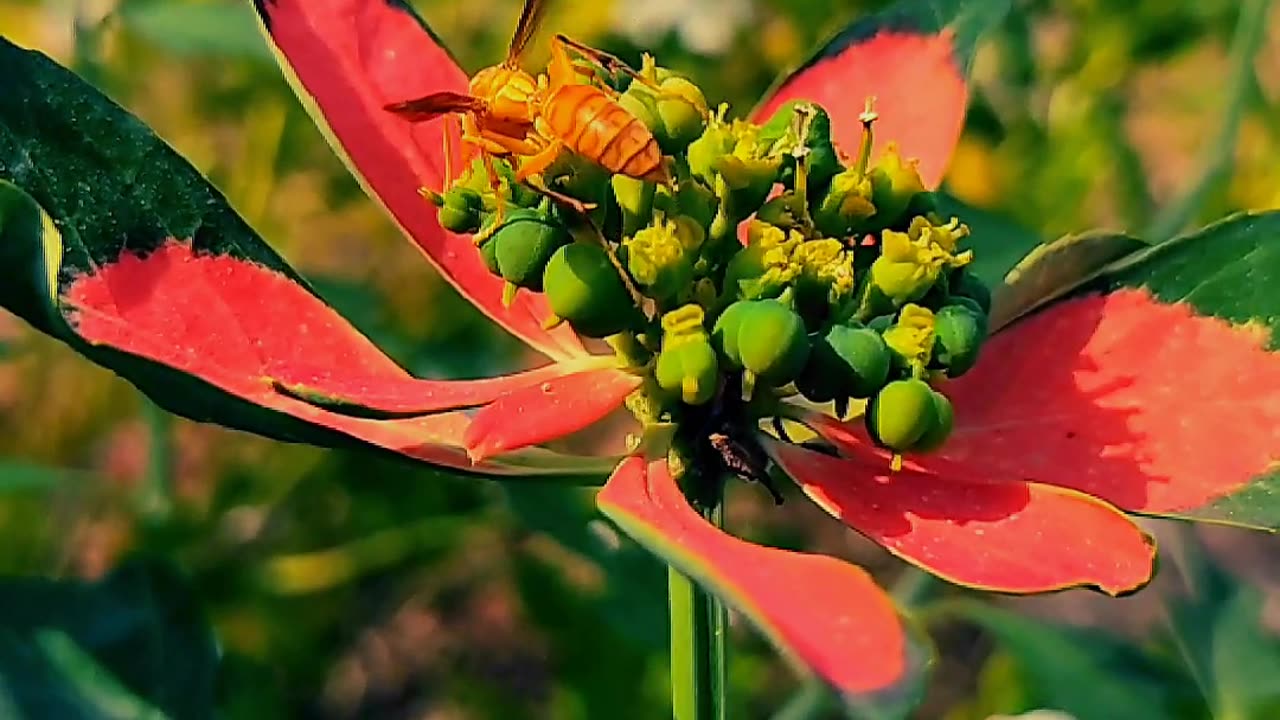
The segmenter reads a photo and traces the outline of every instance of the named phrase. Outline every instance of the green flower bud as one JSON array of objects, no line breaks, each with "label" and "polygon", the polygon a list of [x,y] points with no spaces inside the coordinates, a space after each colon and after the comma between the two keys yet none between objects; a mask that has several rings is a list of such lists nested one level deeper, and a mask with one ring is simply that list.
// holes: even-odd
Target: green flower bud
[{"label": "green flower bud", "polygon": [[719,377],[718,356],[705,336],[664,347],[658,355],[655,371],[655,375],[658,385],[669,392],[678,394],[684,403],[690,405],[703,405],[714,397]]},{"label": "green flower bud", "polygon": [[475,234],[481,226],[481,212],[483,208],[483,198],[479,192],[464,186],[455,186],[440,196],[440,207],[438,218],[442,227],[451,232],[462,234]]},{"label": "green flower bud", "polygon": [[624,236],[631,236],[650,222],[654,207],[656,184],[619,174],[611,177],[610,182],[622,216],[622,228]]},{"label": "green flower bud", "polygon": [[767,198],[778,178],[783,159],[781,155],[770,155],[765,145],[758,140],[758,127],[740,121],[733,124],[733,130],[736,140],[732,153],[720,156],[713,164],[713,168],[723,179],[729,191],[729,206],[732,218],[741,221],[759,209]]},{"label": "green flower bud", "polygon": [[889,349],[878,332],[867,328],[844,325],[836,325],[817,337],[813,343],[808,362],[796,384],[803,395],[816,402],[826,402],[839,399],[870,397],[884,386],[888,378],[891,363]]},{"label": "green flower bud", "polygon": [[641,318],[618,273],[604,249],[595,244],[573,243],[558,248],[547,264],[543,277],[543,286],[553,314],[569,322],[577,332],[588,337],[604,337],[618,333],[638,323]]},{"label": "green flower bud", "polygon": [[935,390],[931,392],[934,409],[934,421],[928,429],[909,447],[911,451],[924,453],[933,451],[941,447],[952,432],[954,421],[954,411],[951,402],[942,394]]},{"label": "green flower bud", "polygon": [[686,404],[695,405],[705,404],[714,397],[719,378],[719,363],[704,326],[704,313],[700,306],[689,304],[668,313],[661,319],[664,330],[662,348],[658,356],[654,375],[660,387],[672,393],[678,394]]},{"label": "green flower bud", "polygon": [[720,315],[713,326],[712,335],[713,345],[730,368],[737,369],[742,369],[742,362],[738,344],[739,332],[744,317],[750,313],[751,301],[738,301],[728,306]]},{"label": "green flower bud", "polygon": [[632,82],[623,97],[625,107],[632,109],[625,99],[629,96],[635,97],[632,104],[645,106],[644,114],[636,113],[653,133],[664,154],[674,155],[684,151],[704,131],[709,110],[703,92],[688,79],[665,68],[658,67],[651,56],[646,54],[643,58],[640,73],[645,82]]},{"label": "green flower bud", "polygon": [[872,201],[877,210],[875,220],[880,227],[890,227],[899,220],[915,196],[926,191],[918,170],[918,160],[904,161],[895,143],[889,143],[883,156],[870,170],[869,175],[873,188]]},{"label": "green flower bud", "polygon": [[752,222],[748,234],[748,245],[735,253],[726,267],[723,287],[727,297],[753,299],[777,296],[799,274],[801,267],[792,260],[792,255],[804,241],[802,236],[794,232],[788,234],[777,228],[763,223]]},{"label": "green flower bud", "polygon": [[871,199],[873,192],[872,181],[853,168],[840,173],[833,178],[828,189],[813,213],[814,226],[825,235],[831,237],[846,237],[854,234],[855,229],[865,226],[866,220],[876,214],[877,210]]},{"label": "green flower bud", "polygon": [[855,286],[853,254],[847,251],[841,241],[833,238],[811,240],[798,244],[792,253],[792,262],[798,267],[799,271],[792,285],[795,291],[796,306],[804,317],[816,323],[823,321],[828,315],[851,299]]},{"label": "green flower bud", "polygon": [[931,310],[909,303],[901,311],[895,324],[883,332],[883,339],[893,354],[898,365],[913,372],[922,373],[932,356],[935,342],[935,317]]},{"label": "green flower bud", "polygon": [[722,119],[727,106],[722,106],[715,117],[708,123],[702,135],[691,143],[686,152],[686,156],[691,174],[713,188],[717,177],[716,163],[734,150],[736,139],[730,125]]},{"label": "green flower bud", "polygon": [[978,359],[980,349],[987,332],[985,316],[962,304],[953,304],[942,307],[934,316],[934,331],[936,339],[933,350],[933,357],[936,363],[946,370],[948,377],[959,377],[972,368]]},{"label": "green flower bud", "polygon": [[491,236],[479,246],[481,257],[487,269],[494,275],[500,275],[500,270],[497,259],[496,250],[497,245]]},{"label": "green flower bud", "polygon": [[493,236],[494,251],[500,275],[509,282],[517,286],[537,290],[541,289],[544,269],[555,250],[573,241],[572,236],[563,225],[551,219],[546,213],[536,210],[518,208],[508,213],[504,223]]},{"label": "green flower bud", "polygon": [[896,452],[907,452],[940,422],[938,406],[934,398],[934,391],[923,381],[915,378],[890,382],[871,399],[864,417],[868,433],[876,444]]},{"label": "green flower bud", "polygon": [[[793,100],[782,105],[760,129],[760,137],[771,153],[782,156],[784,160],[779,173],[778,181],[790,188],[794,186],[796,152],[802,147],[807,169],[806,191],[814,196],[829,183],[834,176],[842,170],[838,153],[831,139],[831,121],[826,111],[818,105],[802,100]],[[797,115],[798,108],[808,115],[808,119],[804,120]]]},{"label": "green flower bud", "polygon": [[737,343],[738,353],[744,370],[752,372],[757,380],[775,386],[785,384],[795,379],[804,368],[810,350],[803,319],[786,305],[776,299],[749,301],[749,306],[739,325]]},{"label": "green flower bud", "polygon": [[[660,301],[669,301],[680,293],[691,289],[694,274],[693,260],[696,256],[697,246],[701,244],[701,229],[686,217],[681,223],[671,220],[660,221],[641,230],[623,243],[628,271],[637,282],[646,289],[651,296]],[[695,244],[691,247],[686,246],[685,240]]]},{"label": "green flower bud", "polygon": [[882,233],[881,254],[872,265],[870,277],[875,288],[896,305],[917,301],[924,297],[940,278],[944,269],[959,268],[971,261],[973,252],[956,253],[958,240],[967,234],[967,228],[955,220],[943,226],[934,225],[924,218],[916,218],[906,233],[887,230]]}]

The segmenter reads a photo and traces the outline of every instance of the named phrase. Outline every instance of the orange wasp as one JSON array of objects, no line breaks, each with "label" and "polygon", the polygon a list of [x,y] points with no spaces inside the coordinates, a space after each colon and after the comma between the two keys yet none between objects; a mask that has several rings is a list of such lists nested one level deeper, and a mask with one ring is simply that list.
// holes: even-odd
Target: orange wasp
[{"label": "orange wasp", "polygon": [[[658,182],[669,182],[670,176],[659,146],[647,126],[616,101],[616,93],[578,80],[578,70],[568,51],[572,50],[607,70],[622,70],[637,78],[635,71],[610,55],[556,34],[551,45],[551,59],[547,72],[536,77],[518,68],[520,57],[540,23],[546,0],[526,0],[504,63],[480,70],[470,81],[468,93],[438,92],[424,97],[388,105],[384,108],[419,123],[443,116],[461,116],[462,140],[477,147],[498,200],[495,228],[501,224],[503,209],[500,181],[491,158],[513,156],[524,158],[515,174],[518,183],[544,171],[566,149],[601,166],[608,172]],[[582,203],[540,186],[538,190],[583,211],[587,208]],[[445,132],[445,158],[450,158],[449,133]],[[446,167],[446,184],[452,181],[450,170]]]}]

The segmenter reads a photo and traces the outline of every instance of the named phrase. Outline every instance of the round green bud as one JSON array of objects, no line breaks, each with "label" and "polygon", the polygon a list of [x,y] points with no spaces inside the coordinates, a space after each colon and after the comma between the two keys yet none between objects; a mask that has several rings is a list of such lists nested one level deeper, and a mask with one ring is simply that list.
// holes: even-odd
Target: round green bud
[{"label": "round green bud", "polygon": [[460,185],[452,188],[443,194],[438,217],[442,227],[451,232],[462,234],[473,234],[479,230],[481,223],[481,213],[483,206],[483,199],[480,193],[468,187]]},{"label": "round green bud", "polygon": [[701,405],[711,400],[715,393],[719,377],[719,365],[716,353],[706,335],[702,333],[664,344],[656,362],[655,375],[658,385],[669,392],[678,395],[684,403],[691,405]]},{"label": "round green bud", "polygon": [[595,244],[571,243],[556,250],[546,265],[542,282],[549,303],[554,314],[570,323],[578,333],[589,337],[607,337],[628,328],[636,322],[638,313],[617,271],[604,249]]},{"label": "round green bud", "polygon": [[742,369],[742,364],[738,341],[740,328],[744,317],[750,313],[751,301],[737,301],[728,306],[720,315],[713,326],[712,335],[713,345],[725,360],[728,366],[734,369]]},{"label": "round green bud", "polygon": [[934,316],[935,343],[933,350],[933,358],[936,363],[946,369],[948,377],[959,377],[972,368],[976,362],[987,331],[985,316],[964,304],[949,304],[938,310]]},{"label": "round green bud", "polygon": [[842,393],[853,398],[869,398],[886,384],[891,364],[891,356],[888,348],[880,334],[871,329],[836,325],[820,338],[813,351],[825,356],[824,361],[839,379]]},{"label": "round green bud", "polygon": [[651,90],[639,83],[633,82],[626,92],[622,93],[618,98],[618,103],[626,110],[639,120],[654,134],[662,131],[662,123],[657,111],[655,98]]},{"label": "round green bud", "polygon": [[785,304],[776,299],[749,301],[749,306],[738,327],[737,349],[743,368],[754,373],[759,381],[772,385],[782,385],[795,379],[804,368],[810,349],[803,319]]},{"label": "round green bud", "polygon": [[704,94],[694,83],[680,76],[670,75],[659,82],[660,91],[656,101],[656,111],[662,126],[661,132],[655,136],[664,154],[676,154],[685,150],[705,129],[708,110]]},{"label": "round green bud", "polygon": [[932,391],[932,398],[934,405],[935,420],[930,427],[910,448],[913,452],[930,452],[941,447],[952,432],[954,421],[954,411],[951,402],[942,394],[936,391]]},{"label": "round green bud", "polygon": [[572,237],[566,228],[540,211],[529,209],[517,209],[508,213],[504,223],[493,236],[494,251],[500,275],[506,280],[517,286],[537,290],[542,288],[543,271],[552,255],[559,248],[571,242]]},{"label": "round green bud", "polygon": [[482,260],[487,268],[492,274],[499,275],[500,271],[497,259],[496,250],[496,244],[492,238],[488,238],[479,248]]},{"label": "round green bud", "polygon": [[933,397],[934,391],[922,380],[912,378],[890,382],[872,398],[866,410],[865,421],[868,432],[875,443],[896,452],[909,451],[939,420],[936,402]]}]

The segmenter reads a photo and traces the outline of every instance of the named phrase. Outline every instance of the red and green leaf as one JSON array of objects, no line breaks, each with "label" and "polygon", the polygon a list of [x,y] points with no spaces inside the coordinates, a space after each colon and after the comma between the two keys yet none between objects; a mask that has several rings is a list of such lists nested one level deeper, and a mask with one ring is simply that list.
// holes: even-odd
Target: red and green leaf
[{"label": "red and green leaf", "polygon": [[763,120],[787,101],[798,99],[814,101],[827,109],[833,120],[833,133],[837,147],[847,155],[855,154],[862,129],[857,119],[868,97],[874,97],[879,120],[876,125],[876,154],[889,141],[897,142],[906,156],[920,159],[920,171],[927,187],[934,188],[941,182],[962,129],[968,96],[966,81],[970,62],[981,35],[1003,19],[1009,8],[1009,0],[902,0],[880,13],[858,20],[839,32],[803,64],[774,87],[752,116]]},{"label": "red and green leaf", "polygon": [[767,450],[783,470],[824,510],[901,558],[952,582],[981,589],[1015,593],[1035,593],[1087,585],[1116,596],[1144,587],[1152,575],[1155,549],[1151,540],[1126,516],[1101,500],[1064,488],[1022,481],[1016,478],[973,477],[965,467],[908,465],[893,473],[888,454],[870,452],[833,420],[816,428],[843,449],[853,443],[851,458],[836,457],[788,444],[767,440]]},{"label": "red and green leaf", "polygon": [[[466,297],[494,321],[553,360],[585,355],[584,347],[568,325],[543,329],[551,310],[542,296],[522,290],[508,307],[502,303],[503,281],[487,270],[469,237],[448,233],[439,224],[434,207],[419,195],[420,187],[440,191],[445,183],[444,122],[412,123],[383,109],[385,105],[441,91],[467,91],[468,78],[428,27],[403,0],[255,0],[267,36],[291,85],[342,160],[435,266]],[[452,138],[452,173],[461,172],[461,144],[455,132]]]},{"label": "red and green leaf", "polygon": [[837,691],[848,706],[873,717],[894,717],[909,707],[919,692],[929,654],[903,622],[891,601],[864,570],[831,557],[798,553],[755,545],[728,535],[705,520],[688,504],[663,460],[650,463],[639,456],[624,460],[596,498],[601,511],[630,536],[745,615],[802,671],[812,672]]},{"label": "red and green leaf", "polygon": [[[1277,332],[1280,321],[1280,211],[1238,216],[1154,248],[1115,265],[1072,294],[1018,321],[989,341],[975,370],[945,386],[956,407],[956,431],[938,455],[977,473],[1016,477],[1080,490],[1133,512],[1172,516],[1280,530],[1280,343]],[[917,460],[928,468],[930,455]]]},{"label": "red and green leaf", "polygon": [[[169,410],[181,415],[283,439],[329,446],[367,445],[434,464],[500,475],[567,472],[599,478],[599,463],[535,451],[472,467],[462,440],[470,421],[461,412],[383,421],[346,416],[278,391],[280,384],[305,378],[314,393],[346,398],[359,382],[374,394],[396,389],[421,391],[442,386],[413,378],[320,300],[297,274],[254,233],[205,179],[137,120],[49,59],[0,40],[0,70],[6,78],[0,105],[0,256],[8,273],[0,287],[0,304],[131,382]],[[511,381],[472,384],[473,398],[453,397],[451,405],[477,405],[512,390]]]}]

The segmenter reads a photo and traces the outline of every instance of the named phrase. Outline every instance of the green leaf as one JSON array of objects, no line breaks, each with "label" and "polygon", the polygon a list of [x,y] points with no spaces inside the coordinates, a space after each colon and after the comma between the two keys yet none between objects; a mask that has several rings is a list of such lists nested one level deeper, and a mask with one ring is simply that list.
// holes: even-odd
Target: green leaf
[{"label": "green leaf", "polygon": [[[1187,582],[1187,594],[1170,599],[1167,608],[1167,630],[1196,683],[1207,698],[1214,720],[1243,720],[1273,718],[1280,712],[1280,689],[1274,680],[1280,676],[1280,639],[1261,625],[1265,599],[1260,591],[1231,577],[1201,556],[1198,547],[1192,547],[1179,565]],[[1196,542],[1184,536],[1186,542]]]},{"label": "green leaf", "polygon": [[622,636],[649,650],[665,649],[667,633],[666,600],[666,570],[652,555],[623,538],[598,514],[591,491],[543,483],[520,483],[503,485],[508,505],[524,527],[545,533],[568,549],[596,563],[605,574],[604,594],[595,605],[605,620]]},{"label": "green leaf", "polygon": [[944,220],[956,217],[970,227],[970,235],[961,242],[960,250],[973,250],[974,259],[968,268],[990,288],[996,288],[1004,281],[1006,274],[1042,243],[1042,239],[1032,231],[997,213],[971,206],[942,190],[933,194],[938,213]]},{"label": "green leaf", "polygon": [[217,58],[270,61],[273,55],[260,38],[255,14],[247,3],[227,0],[208,0],[193,2],[176,2],[172,0],[133,0],[122,5],[117,13],[126,29],[165,49],[178,54],[209,56]]},{"label": "green leaf", "polygon": [[1194,695],[1189,695],[1177,672],[1115,636],[1096,630],[1055,625],[1031,619],[986,603],[962,601],[946,610],[982,627],[1012,656],[1028,686],[1030,705],[1067,712],[1079,720],[1113,720],[1120,711],[1127,720],[1158,720],[1187,716],[1174,712],[1196,702]]},{"label": "green leaf", "polygon": [[213,636],[185,583],[169,567],[139,560],[125,564],[99,583],[22,578],[0,579],[0,709],[4,717],[17,720],[163,718],[174,720],[212,719],[218,654]]},{"label": "green leaf", "polygon": [[16,492],[50,490],[72,482],[83,482],[90,479],[90,474],[62,468],[25,462],[14,459],[0,460],[0,494]]},{"label": "green leaf", "polygon": [[1099,231],[1067,236],[1035,248],[1007,273],[1002,283],[994,287],[992,307],[990,314],[990,327],[993,332],[1005,326],[1022,316],[1084,284],[1101,272],[1110,263],[1146,247],[1146,243],[1130,236]]},{"label": "green leaf", "polygon": [[330,412],[274,390],[274,379],[307,380],[309,390],[345,398],[353,385],[382,396],[416,397],[430,382],[412,377],[329,307],[229,206],[224,197],[191,166],[136,119],[46,57],[0,40],[0,71],[7,80],[0,101],[0,254],[6,274],[0,285],[0,305],[127,379],[169,412],[285,440],[327,446],[366,446],[439,466],[503,476],[545,475],[601,481],[601,468],[592,462],[535,449],[473,466],[462,447],[467,418],[453,412],[405,421],[372,421]]}]

